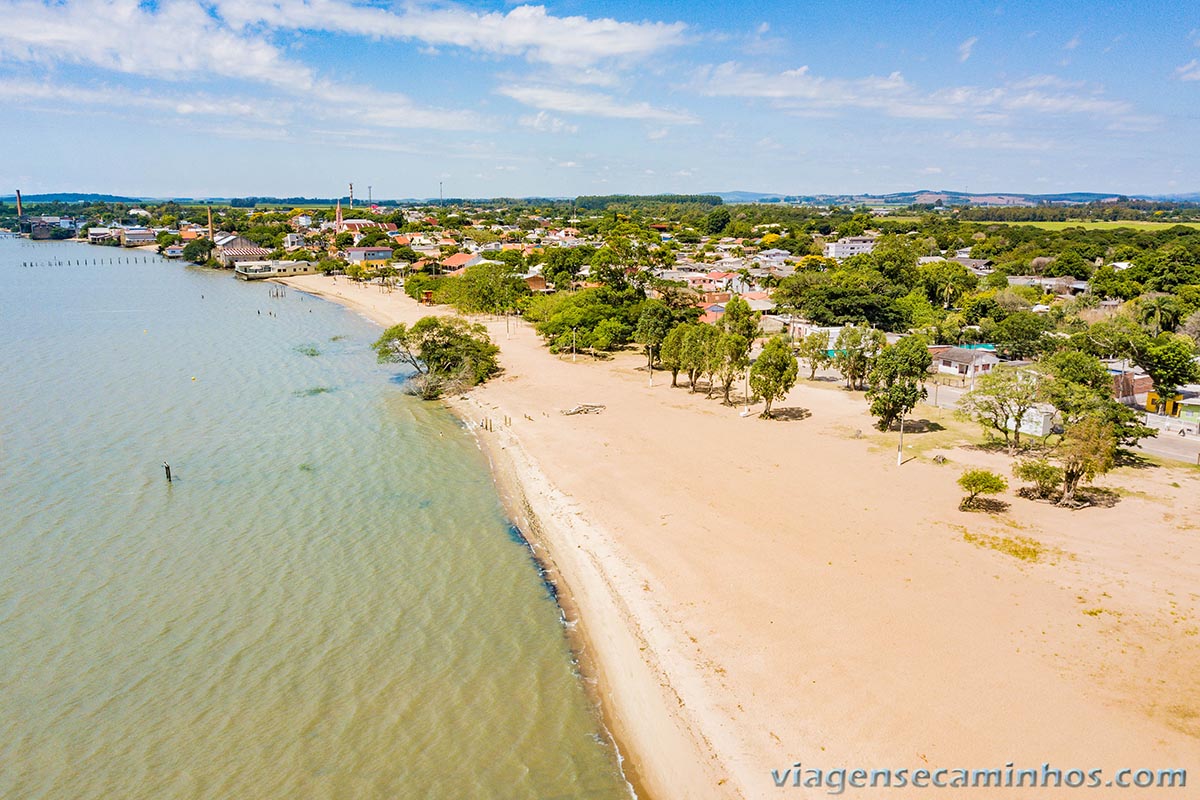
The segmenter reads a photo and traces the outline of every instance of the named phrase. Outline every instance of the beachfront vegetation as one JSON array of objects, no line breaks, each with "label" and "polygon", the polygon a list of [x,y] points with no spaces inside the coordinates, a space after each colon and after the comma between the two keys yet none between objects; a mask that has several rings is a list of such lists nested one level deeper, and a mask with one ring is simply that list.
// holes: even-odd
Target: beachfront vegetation
[{"label": "beachfront vegetation", "polygon": [[786,395],[795,383],[798,371],[797,362],[790,345],[785,337],[777,336],[768,340],[762,351],[751,367],[749,378],[750,386],[755,395],[763,399],[765,406],[760,416],[766,419],[772,418],[772,404]]},{"label": "beachfront vegetation", "polygon": [[958,484],[968,495],[960,502],[960,509],[965,510],[976,508],[981,495],[997,494],[1003,492],[1007,487],[1007,480],[999,475],[990,471],[982,469],[972,469],[964,472],[958,479]]},{"label": "beachfront vegetation", "polygon": [[497,357],[499,348],[492,343],[484,326],[459,317],[441,317],[427,316],[410,326],[400,324],[387,329],[373,345],[380,362],[407,364],[416,371],[409,383],[409,390],[425,399],[435,399],[445,393],[459,391],[480,384],[499,372]]}]

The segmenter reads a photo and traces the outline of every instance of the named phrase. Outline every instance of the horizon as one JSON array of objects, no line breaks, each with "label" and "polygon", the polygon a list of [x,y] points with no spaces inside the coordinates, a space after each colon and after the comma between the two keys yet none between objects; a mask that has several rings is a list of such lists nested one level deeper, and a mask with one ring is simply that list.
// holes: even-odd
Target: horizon
[{"label": "horizon", "polygon": [[[1166,196],[1194,193],[1200,158],[1188,145],[1200,86],[1200,11],[1171,6],[1103,9],[1076,0],[1048,8],[1029,2],[922,5],[899,17],[885,4],[857,1],[798,21],[794,5],[776,2],[717,9],[614,1],[598,8],[575,0],[521,5],[490,0],[467,4],[389,6],[342,0],[63,0],[0,0],[0,96],[22,121],[5,126],[0,145],[21,157],[0,165],[0,182],[29,194],[60,193],[57,187],[135,197],[338,196],[350,182],[381,197],[559,197],[593,194],[711,193],[713,185],[768,187],[733,191],[805,196],[897,193],[935,181],[947,191],[971,194],[1062,194],[1101,180],[1121,195]],[[980,189],[1002,183],[1029,187],[1020,193]]]}]

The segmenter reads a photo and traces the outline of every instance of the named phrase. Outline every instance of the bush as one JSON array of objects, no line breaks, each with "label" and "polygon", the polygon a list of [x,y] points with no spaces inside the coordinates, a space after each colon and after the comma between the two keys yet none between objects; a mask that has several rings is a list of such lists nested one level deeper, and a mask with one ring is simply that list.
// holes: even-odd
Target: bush
[{"label": "bush", "polygon": [[1013,472],[1014,476],[1033,485],[1022,490],[1023,495],[1035,497],[1041,499],[1049,499],[1058,494],[1061,489],[1064,479],[1064,471],[1060,468],[1043,459],[1020,461],[1014,465]]},{"label": "bush", "polygon": [[965,510],[974,507],[979,496],[987,494],[996,494],[1004,491],[1007,487],[1007,480],[999,475],[988,470],[974,469],[963,473],[958,480],[959,486],[969,494],[960,502],[960,508]]}]

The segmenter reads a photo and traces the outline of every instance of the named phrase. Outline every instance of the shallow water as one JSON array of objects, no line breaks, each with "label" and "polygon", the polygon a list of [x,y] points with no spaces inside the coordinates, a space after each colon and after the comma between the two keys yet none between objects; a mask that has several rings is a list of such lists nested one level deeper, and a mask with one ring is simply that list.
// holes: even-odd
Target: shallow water
[{"label": "shallow water", "polygon": [[[0,241],[0,796],[15,798],[567,798],[628,797],[615,757],[573,667],[557,609],[526,548],[510,530],[475,442],[447,412],[403,395],[391,367],[376,365],[368,346],[379,331],[352,313],[291,290],[273,299],[267,286],[129,251],[75,244]],[[22,262],[114,260],[137,262],[23,267]],[[170,462],[175,482],[164,479],[162,461]]]}]

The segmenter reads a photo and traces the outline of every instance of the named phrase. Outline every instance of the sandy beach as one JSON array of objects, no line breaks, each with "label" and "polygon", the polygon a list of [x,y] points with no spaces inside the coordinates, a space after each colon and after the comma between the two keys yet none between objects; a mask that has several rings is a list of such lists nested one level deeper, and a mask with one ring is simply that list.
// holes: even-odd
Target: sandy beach
[{"label": "sandy beach", "polygon": [[[906,463],[897,468],[895,435],[876,433],[861,396],[832,383],[800,383],[778,406],[785,419],[766,421],[670,384],[669,372],[648,377],[642,355],[629,351],[606,361],[550,355],[528,324],[484,319],[501,352],[504,375],[450,404],[468,423],[490,418],[492,431],[476,429],[510,510],[553,572],[603,709],[641,794],[655,798],[826,797],[829,788],[777,787],[771,770],[804,769],[1030,769],[1102,769],[1106,781],[1121,769],[1188,769],[1200,780],[1200,472],[1191,467],[1124,468],[1100,480],[1114,505],[1070,511],[1005,494],[1009,510],[996,514],[962,512],[956,478],[966,466],[982,466],[1009,475],[1007,456],[953,445],[973,432],[939,410],[921,407],[916,414],[947,429],[907,436]],[[318,275],[284,280],[289,286],[344,304],[384,326],[450,310],[422,308],[402,294]],[[1044,551],[1035,563],[965,540],[964,536],[1034,540]],[[846,787],[846,793],[869,798],[929,796],[929,791]],[[988,797],[1057,797],[1055,790],[989,789]],[[604,404],[603,414],[564,416],[560,411],[582,403]],[[1101,786],[1087,796],[1109,798],[1131,790]],[[1151,789],[1145,796],[1186,796],[1187,790]]]}]

